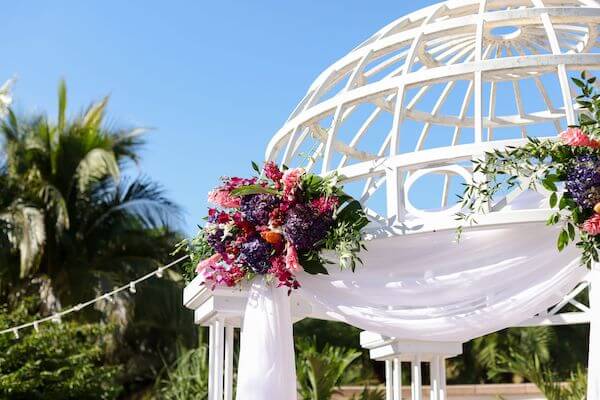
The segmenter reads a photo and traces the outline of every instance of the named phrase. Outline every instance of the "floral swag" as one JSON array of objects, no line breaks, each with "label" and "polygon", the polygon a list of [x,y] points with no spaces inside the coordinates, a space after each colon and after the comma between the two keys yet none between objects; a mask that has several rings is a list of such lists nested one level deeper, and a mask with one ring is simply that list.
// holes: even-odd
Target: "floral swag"
[{"label": "floral swag", "polygon": [[304,271],[310,274],[327,273],[326,265],[334,263],[330,257],[325,257],[323,253],[328,250],[337,253],[337,264],[342,268],[354,269],[361,261],[357,254],[364,248],[361,231],[369,223],[360,203],[344,192],[339,184],[341,177],[335,173],[324,178],[307,172],[300,168],[280,170],[274,162],[267,162],[261,171],[256,163],[251,164],[259,176],[250,178],[224,177],[221,185],[209,193],[208,201],[217,207],[209,208],[205,225],[201,227],[196,237],[181,243],[178,249],[187,248],[191,261],[187,267],[202,276],[207,285],[232,287],[258,276],[265,276],[268,281],[292,290],[301,286],[297,278],[298,272]]},{"label": "floral swag", "polygon": [[593,262],[599,262],[600,231],[600,95],[594,87],[595,77],[588,78],[584,71],[579,78],[573,78],[574,83],[580,88],[581,94],[576,99],[580,109],[579,125],[569,127],[555,139],[542,140],[530,137],[525,145],[518,147],[508,147],[503,151],[497,150],[486,153],[482,159],[475,161],[473,171],[475,178],[466,185],[461,201],[464,210],[457,214],[458,219],[471,224],[476,222],[476,215],[485,213],[497,197],[516,187],[523,189],[537,190],[541,187],[550,192],[549,205],[554,211],[547,220],[548,225],[560,224],[562,228],[557,239],[557,248],[562,251],[572,241],[582,250],[582,263],[589,267]]}]

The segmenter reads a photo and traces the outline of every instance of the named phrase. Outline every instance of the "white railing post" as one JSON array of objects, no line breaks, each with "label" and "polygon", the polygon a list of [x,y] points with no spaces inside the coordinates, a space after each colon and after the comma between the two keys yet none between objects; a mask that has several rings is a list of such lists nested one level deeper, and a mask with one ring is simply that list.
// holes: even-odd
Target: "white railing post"
[{"label": "white railing post", "polygon": [[214,366],[215,364],[215,330],[214,321],[209,323],[209,360],[208,391],[208,400],[214,400],[214,382],[215,370]]},{"label": "white railing post", "polygon": [[439,374],[440,356],[434,356],[430,364],[430,400],[439,400]]},{"label": "white railing post", "polygon": [[223,400],[223,384],[224,350],[224,322],[221,318],[217,318],[214,323],[215,329],[215,358],[214,367],[215,371],[214,380],[214,400]]},{"label": "white railing post", "polygon": [[446,360],[444,356],[439,356],[439,387],[438,400],[446,400],[447,396],[446,395],[446,363],[445,365]]},{"label": "white railing post", "polygon": [[401,358],[397,357],[393,359],[393,400],[402,400],[402,375]]},{"label": "white railing post", "polygon": [[588,379],[587,400],[600,400],[600,264],[594,263],[592,267],[591,280],[591,284],[589,288],[590,314],[591,312],[590,323],[589,357],[588,366]]},{"label": "white railing post", "polygon": [[385,392],[386,396],[386,400],[393,400],[393,364],[392,360],[385,360],[385,368],[386,384],[386,388]]},{"label": "white railing post", "polygon": [[224,388],[224,400],[233,400],[233,371],[234,335],[234,326],[226,326],[225,349],[225,364],[224,373],[225,377]]},{"label": "white railing post", "polygon": [[411,376],[411,384],[412,400],[422,400],[422,379],[421,360],[420,356],[416,355],[411,363],[411,367],[412,371]]}]

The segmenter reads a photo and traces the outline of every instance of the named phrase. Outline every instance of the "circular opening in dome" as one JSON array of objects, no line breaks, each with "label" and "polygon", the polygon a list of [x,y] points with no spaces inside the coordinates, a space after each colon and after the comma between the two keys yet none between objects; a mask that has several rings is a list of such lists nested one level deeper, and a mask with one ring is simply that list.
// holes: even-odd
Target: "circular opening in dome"
[{"label": "circular opening in dome", "polygon": [[520,28],[516,26],[502,26],[498,27],[490,29],[490,34],[493,38],[500,39],[511,39],[515,38],[519,36],[521,32]]}]

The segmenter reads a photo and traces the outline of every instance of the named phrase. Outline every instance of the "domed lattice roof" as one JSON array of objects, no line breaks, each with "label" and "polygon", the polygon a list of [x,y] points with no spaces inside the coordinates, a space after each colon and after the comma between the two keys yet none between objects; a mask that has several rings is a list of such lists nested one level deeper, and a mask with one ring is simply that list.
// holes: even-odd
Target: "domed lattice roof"
[{"label": "domed lattice roof", "polygon": [[[592,75],[600,64],[598,49],[598,23],[600,19],[600,5],[595,0],[481,0],[454,0],[430,6],[401,18],[386,26],[324,71],[316,80],[282,127],[269,142],[267,157],[291,166],[302,165],[322,174],[337,169],[356,183],[353,194],[360,196],[374,220],[383,224],[413,216],[451,215],[456,209],[451,195],[459,190],[460,181],[472,178],[468,161],[491,147],[499,147],[529,136],[552,136],[577,120],[576,89],[569,78],[587,69]],[[433,188],[433,182],[426,185],[427,198],[412,199],[409,191],[427,175],[437,175],[439,190]]]}]

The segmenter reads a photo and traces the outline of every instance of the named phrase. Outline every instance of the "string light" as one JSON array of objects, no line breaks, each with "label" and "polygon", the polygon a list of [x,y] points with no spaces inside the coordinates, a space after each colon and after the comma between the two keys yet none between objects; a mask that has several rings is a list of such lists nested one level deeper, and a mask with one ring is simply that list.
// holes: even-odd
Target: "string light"
[{"label": "string light", "polygon": [[132,293],[136,293],[136,285],[139,283],[154,277],[163,278],[163,271],[176,265],[185,260],[189,256],[184,256],[176,260],[159,268],[155,271],[149,273],[120,287],[118,287],[93,299],[78,304],[70,308],[47,317],[41,318],[37,320],[2,330],[0,330],[0,334],[12,333],[16,339],[20,338],[19,331],[32,326],[37,333],[39,330],[39,324],[47,322],[62,323],[62,317],[81,310],[84,308],[103,300],[114,302],[114,295],[123,291],[128,290]]}]

